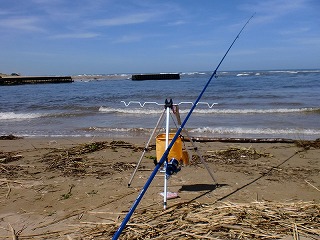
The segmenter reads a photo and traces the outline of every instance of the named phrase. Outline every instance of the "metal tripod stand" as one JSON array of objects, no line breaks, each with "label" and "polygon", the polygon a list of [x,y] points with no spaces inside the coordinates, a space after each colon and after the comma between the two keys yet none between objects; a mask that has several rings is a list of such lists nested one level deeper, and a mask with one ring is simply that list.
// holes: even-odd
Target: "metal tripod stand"
[{"label": "metal tripod stand", "polygon": [[[179,105],[173,103],[172,99],[168,100],[166,98],[164,106],[164,110],[161,114],[157,122],[155,127],[152,132],[150,137],[146,144],[146,145],[139,160],[138,161],[137,165],[132,174],[128,184],[128,187],[130,187],[134,177],[140,165],[145,154],[148,150],[150,143],[155,136],[156,132],[160,125],[163,121],[164,116],[166,113],[166,148],[168,147],[169,143],[169,131],[170,109],[176,118],[178,124],[181,125],[181,120],[179,110]],[[192,150],[194,150],[198,156],[199,156],[200,160],[205,167],[208,172],[214,183],[215,184],[217,184],[212,172],[200,153],[197,146],[188,133],[187,129],[182,129],[183,132],[187,137],[192,145]],[[167,193],[167,182],[166,169],[168,162],[166,159],[162,171],[164,174],[164,209],[166,209]]]}]

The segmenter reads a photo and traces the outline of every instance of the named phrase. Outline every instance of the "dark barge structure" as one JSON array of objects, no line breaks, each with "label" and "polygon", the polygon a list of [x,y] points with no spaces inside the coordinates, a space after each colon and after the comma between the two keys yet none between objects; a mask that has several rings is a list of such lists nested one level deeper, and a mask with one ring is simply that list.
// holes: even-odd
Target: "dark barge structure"
[{"label": "dark barge structure", "polygon": [[157,74],[136,74],[132,75],[131,79],[134,81],[151,80],[174,80],[180,79],[180,74],[178,73],[161,73]]},{"label": "dark barge structure", "polygon": [[73,80],[71,76],[9,76],[7,77],[0,77],[0,85],[14,85],[31,84],[35,84],[54,83],[68,83],[73,82]]}]

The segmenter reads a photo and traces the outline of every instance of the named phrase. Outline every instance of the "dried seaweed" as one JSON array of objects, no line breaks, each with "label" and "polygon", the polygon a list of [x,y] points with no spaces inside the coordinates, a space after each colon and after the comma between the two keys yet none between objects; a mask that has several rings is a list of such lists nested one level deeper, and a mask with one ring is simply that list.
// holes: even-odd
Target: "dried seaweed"
[{"label": "dried seaweed", "polygon": [[7,163],[15,161],[20,159],[24,156],[20,155],[17,155],[12,152],[1,152],[0,150],[0,163]]},{"label": "dried seaweed", "polygon": [[112,141],[109,145],[108,142],[103,141],[101,142],[95,142],[84,144],[70,148],[66,149],[56,149],[51,152],[46,154],[42,157],[42,161],[48,164],[47,170],[51,171],[60,170],[64,175],[71,176],[83,176],[87,174],[95,175],[100,176],[105,175],[112,174],[112,171],[116,172],[120,172],[135,168],[135,163],[117,162],[113,164],[106,165],[100,163],[96,164],[94,160],[88,160],[87,154],[109,148],[110,149],[115,149],[120,147],[133,149],[135,152],[136,147],[131,144],[127,143],[123,141]]},{"label": "dried seaweed", "polygon": [[43,161],[44,161],[48,163],[47,171],[48,170],[59,170],[65,175],[77,175],[85,173],[87,167],[85,162],[84,157],[79,156],[70,154],[66,151],[67,152],[59,152],[49,153],[45,155],[44,154]]},{"label": "dried seaweed", "polygon": [[118,172],[121,172],[126,171],[132,169],[134,169],[136,167],[136,163],[132,163],[120,162],[115,162],[117,163],[113,164],[112,169]]},{"label": "dried seaweed", "polygon": [[295,141],[295,145],[298,147],[300,147],[304,149],[304,150],[308,150],[312,148],[316,149],[320,149],[320,139],[317,139],[313,141],[303,140]]},{"label": "dried seaweed", "polygon": [[20,155],[16,155],[15,153],[11,152],[1,152],[0,150],[0,173],[1,175],[5,175],[7,177],[16,177],[26,173],[25,172],[22,167],[18,166],[11,165],[7,165],[7,163],[8,163],[19,160],[20,159],[24,156]]},{"label": "dried seaweed", "polygon": [[22,139],[22,137],[18,137],[11,134],[9,135],[4,135],[0,136],[0,140],[13,140]]},{"label": "dried seaweed", "polygon": [[[207,163],[208,162],[213,162],[223,164],[238,164],[244,162],[242,161],[254,160],[258,159],[262,157],[271,157],[273,156],[269,153],[261,152],[253,148],[237,147],[229,147],[228,149],[224,150],[209,151],[207,152],[211,154],[209,155],[205,155],[203,156]],[[199,158],[197,155],[193,155],[192,158],[191,164],[194,165],[201,163]]]},{"label": "dried seaweed", "polygon": [[316,176],[319,174],[320,170],[317,168],[296,167],[295,167],[291,167],[287,168],[281,168],[273,169],[273,171],[269,172],[268,175],[267,179],[273,181],[282,181],[286,180],[291,181],[296,181],[300,179],[306,179],[311,176]]},{"label": "dried seaweed", "polygon": [[[130,222],[121,234],[121,239],[279,239],[289,235],[303,236],[316,238],[320,237],[320,205],[313,202],[282,203],[274,202],[255,202],[246,204],[222,203],[218,206],[217,204],[206,204],[194,203],[186,205],[177,205],[163,212],[152,209],[146,209],[133,216]],[[96,227],[86,226],[81,228],[81,239],[109,239],[115,232],[120,223],[98,224],[97,222]]]},{"label": "dried seaweed", "polygon": [[0,172],[1,176],[5,176],[9,178],[17,177],[26,175],[27,173],[22,167],[18,166],[9,165],[3,164],[0,163]]},{"label": "dried seaweed", "polygon": [[78,175],[85,174],[87,170],[87,157],[83,155],[104,149],[106,146],[107,142],[94,142],[87,144],[82,144],[78,146],[66,149],[56,149],[51,152],[46,154],[42,157],[42,161],[48,163],[47,170],[59,170],[65,175]]},{"label": "dried seaweed", "polygon": [[90,143],[82,144],[78,146],[67,149],[67,152],[71,155],[78,155],[91,153],[97,151],[103,150],[103,149],[107,148],[107,142],[105,141],[101,141],[103,142],[94,142]]}]

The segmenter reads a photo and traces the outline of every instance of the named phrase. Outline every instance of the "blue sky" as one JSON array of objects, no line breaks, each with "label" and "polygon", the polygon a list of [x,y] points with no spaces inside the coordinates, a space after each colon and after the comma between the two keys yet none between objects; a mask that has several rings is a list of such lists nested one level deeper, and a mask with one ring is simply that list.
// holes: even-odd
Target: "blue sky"
[{"label": "blue sky", "polygon": [[257,13],[237,41],[219,70],[307,69],[320,68],[320,0],[169,0],[4,0],[0,0],[0,72],[5,73],[17,72],[27,75],[61,75],[113,73],[181,72],[213,70],[243,25],[252,14]]}]

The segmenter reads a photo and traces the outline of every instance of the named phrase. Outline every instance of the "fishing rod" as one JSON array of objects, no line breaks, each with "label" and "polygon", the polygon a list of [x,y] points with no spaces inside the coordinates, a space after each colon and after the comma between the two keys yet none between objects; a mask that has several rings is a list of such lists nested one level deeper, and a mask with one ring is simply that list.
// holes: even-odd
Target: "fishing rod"
[{"label": "fishing rod", "polygon": [[166,150],[163,154],[160,160],[155,167],[149,178],[146,182],[144,186],[136,199],[133,204],[120,226],[113,236],[112,240],[117,240],[125,227],[127,223],[130,219],[136,208],[140,202],[147,190],[158,171],[164,162],[167,161],[167,157],[170,151],[181,132],[200,100],[210,83],[213,78],[216,75],[217,71],[227,55],[230,50],[244,29],[250,21],[254,16],[256,14],[253,14],[247,21],[244,25],[239,32],[226,52],[209,79],[205,85],[203,89],[196,100],[195,101],[185,119],[177,131]]}]

